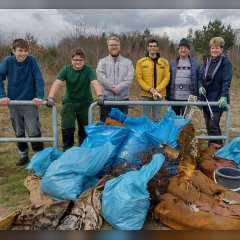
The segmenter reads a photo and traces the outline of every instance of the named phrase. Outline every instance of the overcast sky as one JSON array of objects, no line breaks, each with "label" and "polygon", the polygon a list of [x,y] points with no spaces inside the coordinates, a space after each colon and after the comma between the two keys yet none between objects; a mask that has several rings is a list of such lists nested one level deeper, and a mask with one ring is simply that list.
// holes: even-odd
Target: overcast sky
[{"label": "overcast sky", "polygon": [[170,39],[177,43],[182,38],[187,36],[188,30],[191,27],[194,31],[197,29],[202,29],[203,25],[207,25],[210,20],[220,19],[226,25],[230,24],[234,28],[240,28],[240,9],[73,9],[0,9],[0,35],[4,34],[11,37],[24,37],[26,32],[30,32],[38,39],[40,43],[44,44],[57,41],[67,29],[72,29],[72,23],[82,24],[87,27],[86,31],[90,31],[98,33],[112,31],[116,32],[129,31],[138,31],[142,32],[148,27],[152,33],[160,35],[167,33]]}]

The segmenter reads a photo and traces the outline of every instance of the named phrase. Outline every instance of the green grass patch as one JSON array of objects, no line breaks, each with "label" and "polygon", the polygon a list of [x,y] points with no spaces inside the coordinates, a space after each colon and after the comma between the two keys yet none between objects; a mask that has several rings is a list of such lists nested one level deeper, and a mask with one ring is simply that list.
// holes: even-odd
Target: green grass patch
[{"label": "green grass patch", "polygon": [[[0,171],[1,175],[0,182],[0,194],[1,192],[0,205],[1,205],[5,208],[9,208],[14,209],[18,208],[20,206],[25,206],[29,204],[29,199],[28,197],[29,193],[28,191],[23,184],[25,179],[29,174],[27,170],[26,169],[26,165],[20,167],[16,167],[15,164],[19,157],[18,154],[13,151],[9,149],[9,152],[5,153],[1,153],[0,158],[0,164],[1,166]],[[3,147],[3,143],[2,146],[0,147]]]}]

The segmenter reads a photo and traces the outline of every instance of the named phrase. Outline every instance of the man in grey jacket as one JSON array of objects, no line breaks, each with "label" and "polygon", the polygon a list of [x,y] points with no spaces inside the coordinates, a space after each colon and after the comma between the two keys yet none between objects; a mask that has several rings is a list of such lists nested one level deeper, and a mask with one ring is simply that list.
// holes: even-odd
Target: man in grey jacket
[{"label": "man in grey jacket", "polygon": [[[129,89],[134,77],[134,68],[131,60],[127,59],[120,55],[120,40],[115,36],[110,36],[107,40],[109,55],[106,57],[99,60],[96,71],[98,81],[101,83],[104,93],[104,100],[117,101],[125,101],[129,100]],[[104,122],[107,116],[108,118],[108,114],[111,110],[111,107],[115,107],[122,111],[123,113],[128,114],[128,106],[124,105],[116,106],[107,106],[102,105],[104,106],[100,106],[100,120]]]}]

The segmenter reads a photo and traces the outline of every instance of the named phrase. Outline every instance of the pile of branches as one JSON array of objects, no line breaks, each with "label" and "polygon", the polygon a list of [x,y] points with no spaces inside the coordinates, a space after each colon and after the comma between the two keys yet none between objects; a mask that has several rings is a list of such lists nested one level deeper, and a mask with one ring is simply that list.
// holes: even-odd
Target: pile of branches
[{"label": "pile of branches", "polygon": [[177,166],[178,166],[180,160],[179,158],[173,159],[171,159],[167,156],[169,156],[165,151],[165,147],[151,147],[151,149],[146,153],[137,154],[135,158],[139,160],[138,161],[134,161],[131,163],[126,163],[118,164],[116,168],[109,170],[108,174],[112,176],[117,177],[129,171],[134,170],[139,170],[142,166],[147,164],[151,161],[154,154],[159,153],[160,153],[165,156],[165,160],[161,168],[149,182],[148,185],[148,190],[150,194],[150,206],[149,213],[151,214],[153,211],[155,207],[159,202],[159,199],[161,195],[167,192],[167,187],[173,176],[175,176],[178,172]]}]

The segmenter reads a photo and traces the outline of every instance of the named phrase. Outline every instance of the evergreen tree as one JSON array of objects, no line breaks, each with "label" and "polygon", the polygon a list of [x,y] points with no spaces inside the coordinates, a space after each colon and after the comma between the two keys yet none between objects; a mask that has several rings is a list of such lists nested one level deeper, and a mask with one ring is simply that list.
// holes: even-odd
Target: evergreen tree
[{"label": "evergreen tree", "polygon": [[226,26],[218,19],[209,22],[207,26],[204,25],[202,30],[197,30],[195,31],[195,35],[193,39],[193,45],[196,51],[197,51],[202,54],[204,58],[209,55],[209,44],[210,40],[214,37],[220,37],[224,38],[225,42],[224,51],[231,49],[234,43],[234,31],[232,28],[230,24]]}]

